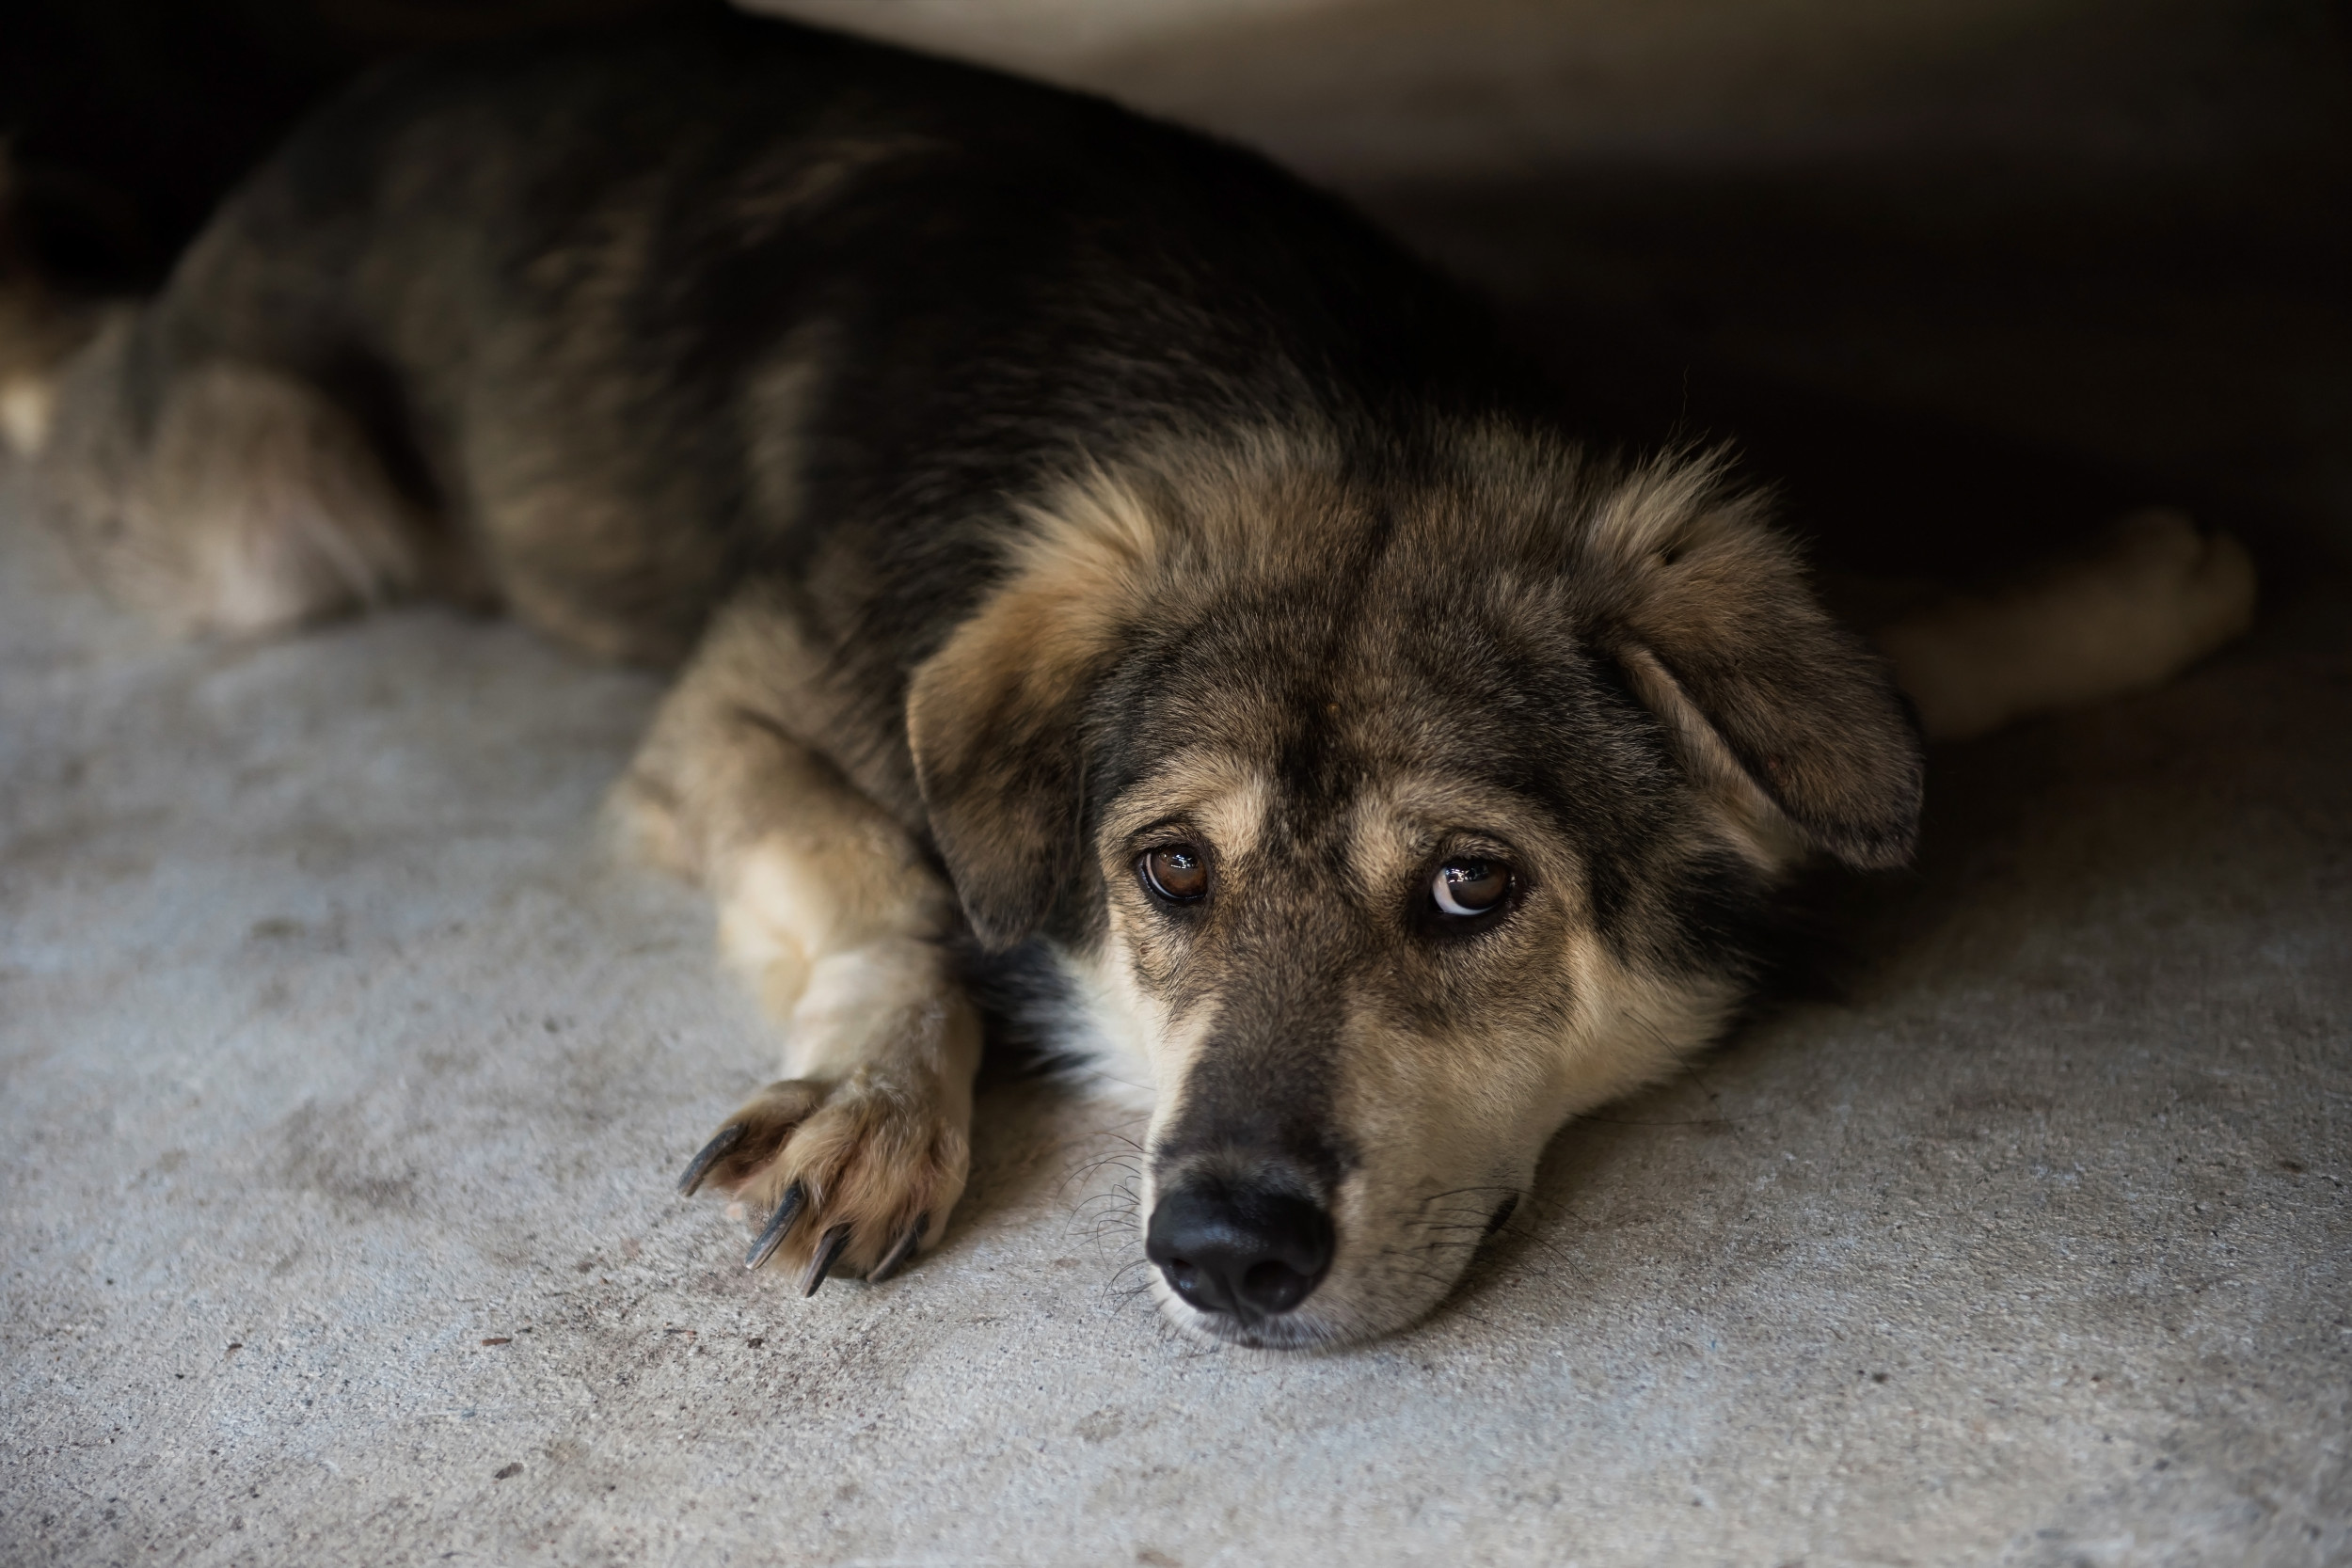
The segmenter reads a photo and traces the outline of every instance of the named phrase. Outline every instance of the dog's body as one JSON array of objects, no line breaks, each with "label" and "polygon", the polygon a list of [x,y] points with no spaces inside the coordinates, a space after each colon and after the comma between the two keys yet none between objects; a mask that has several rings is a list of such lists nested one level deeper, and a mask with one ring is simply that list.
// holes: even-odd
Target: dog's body
[{"label": "dog's body", "polygon": [[[1571,443],[1473,303],[1339,207],[1255,158],[1084,99],[796,28],[713,13],[652,28],[436,56],[376,79],[315,120],[227,206],[154,303],[112,324],[64,378],[47,465],[59,512],[110,583],[183,627],[252,634],[418,590],[495,600],[577,646],[683,670],[616,801],[642,850],[714,893],[723,944],[786,1025],[786,1077],[738,1112],[688,1174],[739,1189],[768,1221],[753,1259],[881,1276],[939,1235],[961,1188],[980,1025],[962,958],[968,943],[1047,969],[1063,1043],[1153,1098],[1144,1208],[1164,1305],[1187,1326],[1258,1344],[1327,1344],[1402,1325],[1436,1302],[1568,1117],[1647,1081],[1714,1035],[1745,994],[1775,881],[1810,851],[1882,867],[1908,855],[1921,794],[1919,747],[1883,662],[1816,608],[1791,553],[1705,459],[1604,462]],[[2174,531],[2151,546],[2128,684],[2183,662],[2244,620],[2243,562]],[[1899,656],[1942,679],[1968,635],[1928,627]]]}]

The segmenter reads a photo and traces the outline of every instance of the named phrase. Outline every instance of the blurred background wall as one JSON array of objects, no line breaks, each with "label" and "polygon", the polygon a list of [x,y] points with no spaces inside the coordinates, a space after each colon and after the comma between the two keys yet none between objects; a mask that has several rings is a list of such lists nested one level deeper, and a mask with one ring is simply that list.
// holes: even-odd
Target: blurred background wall
[{"label": "blurred background wall", "polygon": [[[1619,404],[1632,424],[1736,430],[1796,469],[1852,523],[1911,483],[1959,492],[1953,511],[2037,533],[2100,492],[2185,502],[2296,547],[2352,546],[2352,6],[2323,0],[765,0],[773,8],[1085,87],[1252,144],[1358,198],[1418,245],[1488,288],[1590,403]],[[1834,479],[1836,429],[1867,462]]]},{"label": "blurred background wall", "polygon": [[[1915,512],[1920,532],[1965,520],[2027,536],[2112,503],[2172,500],[2259,535],[2272,558],[2312,570],[2352,554],[2352,4],[2322,0],[759,0],[760,7],[1052,79],[1241,139],[1353,196],[1421,248],[1481,285],[1584,402],[1634,432],[1738,433],[1825,515]],[[116,283],[152,276],[227,183],[306,102],[388,51],[624,8],[623,0],[5,0],[0,22],[0,112],[43,214],[37,245],[70,270]]]},{"label": "blurred background wall", "polygon": [[2344,71],[2347,10],[2318,0],[759,0],[756,6],[1112,94],[1134,105],[1236,135],[1321,178],[1337,181],[1510,176],[1588,160],[1755,166],[1818,161],[1929,156],[2093,164],[2113,172],[2292,158],[2344,132],[2352,116]]}]

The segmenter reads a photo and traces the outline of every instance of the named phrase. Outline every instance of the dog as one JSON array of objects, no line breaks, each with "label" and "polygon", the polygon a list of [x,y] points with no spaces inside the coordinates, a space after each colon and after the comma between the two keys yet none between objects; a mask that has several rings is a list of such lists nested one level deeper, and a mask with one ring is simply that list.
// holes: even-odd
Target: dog
[{"label": "dog", "polygon": [[833,1275],[885,1279],[939,1241],[963,1189],[987,996],[1151,1107],[1138,1225],[1156,1299],[1181,1327],[1218,1341],[1307,1350],[1391,1332],[1427,1313],[1529,1188],[1539,1153],[1570,1117],[1655,1081],[1723,1031],[1756,986],[1780,889],[1808,858],[1894,868],[1912,854],[1922,800],[1922,742],[2161,679],[2245,628],[2255,591],[2245,552],[2169,515],[2137,519],[2106,550],[1993,597],[1947,601],[1867,641],[1828,615],[1762,498],[1704,449],[1624,456],[1587,444],[1474,300],[1331,198],[1247,151],[1072,93],[774,21],[691,8],[657,19],[431,54],[373,76],[312,119],[229,199],[152,300],[109,313],[71,360],[18,373],[4,396],[56,521],[109,589],[183,632],[252,638],[422,593],[500,607],[581,651],[677,673],[612,807],[636,852],[709,890],[722,947],[782,1027],[784,1074],[726,1117],[680,1183],[737,1194],[760,1227],[747,1259],[812,1292]]}]

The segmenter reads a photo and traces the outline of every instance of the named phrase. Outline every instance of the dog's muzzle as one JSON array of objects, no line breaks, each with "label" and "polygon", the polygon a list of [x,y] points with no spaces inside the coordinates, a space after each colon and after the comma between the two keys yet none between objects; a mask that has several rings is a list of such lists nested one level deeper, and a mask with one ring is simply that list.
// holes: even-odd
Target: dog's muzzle
[{"label": "dog's muzzle", "polygon": [[1310,1296],[1328,1270],[1334,1251],[1334,1227],[1324,1206],[1290,1190],[1197,1177],[1159,1196],[1147,1230],[1147,1257],[1181,1298],[1201,1312],[1230,1315],[1245,1324],[1290,1311]]}]

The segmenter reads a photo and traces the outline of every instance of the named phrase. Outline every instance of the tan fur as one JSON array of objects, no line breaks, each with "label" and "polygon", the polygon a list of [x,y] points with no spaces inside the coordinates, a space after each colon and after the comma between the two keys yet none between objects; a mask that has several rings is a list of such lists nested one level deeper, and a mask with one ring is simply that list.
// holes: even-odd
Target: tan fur
[{"label": "tan fur", "polygon": [[[1321,481],[1335,460],[1310,434],[1268,431],[1214,440],[1170,439],[1115,470],[1097,465],[1081,466],[1041,502],[1025,508],[1025,527],[1006,542],[1007,578],[917,675],[909,704],[919,759],[927,734],[943,734],[954,714],[990,709],[1021,687],[1067,684],[1109,648],[1139,605],[1156,594],[1188,591],[1178,581],[1196,566],[1192,594],[1232,577],[1313,569],[1326,563],[1311,519],[1334,504]],[[1297,523],[1293,529],[1268,529],[1266,518],[1288,516]]]},{"label": "tan fur", "polygon": [[[86,344],[128,313],[126,306],[58,298],[27,270],[11,272],[0,257],[0,448],[21,458],[37,458],[48,448],[56,424],[59,375],[67,362]],[[0,187],[0,203],[6,203],[6,190]]]},{"label": "tan fur", "polygon": [[1804,850],[1784,814],[1734,756],[1680,684],[1646,648],[1628,648],[1622,657],[1627,674],[1643,700],[1666,721],[1690,767],[1708,784],[1722,810],[1724,822],[1744,857],[1760,869],[1776,870],[1800,860]]},{"label": "tan fur", "polygon": [[748,387],[744,435],[751,485],[758,510],[764,516],[795,517],[803,511],[803,468],[806,461],[803,433],[824,390],[823,355],[817,344],[820,332],[803,333],[797,352],[789,352],[762,369]]},{"label": "tan fur", "polygon": [[721,947],[784,1028],[783,1076],[729,1118],[744,1141],[713,1176],[765,1217],[796,1184],[806,1193],[806,1212],[773,1258],[803,1271],[833,1227],[852,1226],[854,1239],[839,1262],[845,1274],[869,1271],[900,1235],[920,1223],[926,1243],[937,1238],[964,1184],[980,1024],[940,944],[957,924],[953,894],[929,866],[912,834],[794,733],[809,712],[792,701],[818,682],[789,657],[796,640],[788,619],[773,605],[749,598],[729,607],[669,696],[612,805],[622,830],[645,858],[704,884],[718,901]]},{"label": "tan fur", "polygon": [[36,456],[46,445],[54,416],[55,388],[44,374],[25,374],[0,380],[0,442],[20,456]]},{"label": "tan fur", "polygon": [[1680,735],[1699,773],[1711,777],[1750,833],[1771,835],[1773,817],[1797,830],[1796,836],[1860,865],[1893,866],[1907,861],[1918,789],[1916,758],[1888,737],[1902,733],[1893,694],[1873,679],[1854,679],[1871,660],[1857,640],[1820,610],[1792,546],[1767,527],[1758,498],[1725,485],[1720,453],[1692,459],[1656,458],[1611,487],[1587,537],[1595,566],[1612,575],[1628,638],[1618,654]]},{"label": "tan fur", "polygon": [[56,372],[65,360],[102,327],[108,310],[90,302],[61,297],[41,275],[18,230],[17,181],[11,149],[0,139],[0,448],[23,457],[37,456],[47,444],[55,415]]},{"label": "tan fur", "polygon": [[1055,505],[1035,512],[1032,531],[1009,542],[1009,578],[913,676],[907,698],[909,741],[942,850],[959,872],[959,891],[982,939],[1002,946],[1036,919],[1071,857],[1067,789],[993,788],[1008,747],[1026,752],[1025,765],[1075,784],[1072,705],[1113,646],[1140,595],[1149,592],[1164,556],[1161,518],[1130,489],[1096,470],[1067,485]]},{"label": "tan fur", "polygon": [[1106,818],[1103,831],[1104,842],[1122,843],[1144,832],[1155,822],[1182,815],[1200,823],[1226,854],[1246,863],[1265,825],[1274,797],[1273,785],[1263,774],[1223,752],[1212,742],[1171,758],[1163,771],[1148,784],[1124,793]]},{"label": "tan fur", "polygon": [[[135,457],[119,449],[59,454],[49,466],[72,542],[110,590],[163,626],[184,634],[253,635],[284,629],[328,614],[385,601],[419,587],[428,575],[419,519],[396,494],[364,436],[340,411],[296,382],[246,367],[217,363],[174,383],[144,451]],[[76,375],[104,382],[128,324],[118,321],[76,367]],[[103,429],[75,435],[103,443],[112,433]]]},{"label": "tan fur", "polygon": [[38,458],[48,449],[56,423],[59,376],[67,360],[89,339],[97,337],[120,311],[71,308],[56,301],[29,275],[13,276],[0,264],[0,450],[22,459]]},{"label": "tan fur", "polygon": [[1176,1101],[1175,1086],[1181,1084],[1210,1020],[1214,997],[1171,995],[1169,954],[1144,909],[1131,874],[1132,848],[1153,824],[1182,815],[1204,827],[1226,875],[1246,877],[1273,796],[1264,777],[1212,746],[1174,759],[1157,777],[1119,799],[1106,817],[1098,852],[1110,895],[1107,934],[1101,954],[1080,964],[1089,982],[1096,1024],[1125,1071],[1115,1076],[1119,1082],[1141,1082],[1152,1088],[1162,1125]]},{"label": "tan fur", "polygon": [[2175,511],[2153,510],[2125,518],[2089,559],[2056,565],[1997,594],[1955,597],[1918,610],[1876,634],[1931,739],[1964,740],[2030,717],[2154,687],[2244,633],[2252,622],[2257,594],[2255,569],[2244,547],[2227,534],[2201,537],[2188,518]]}]

